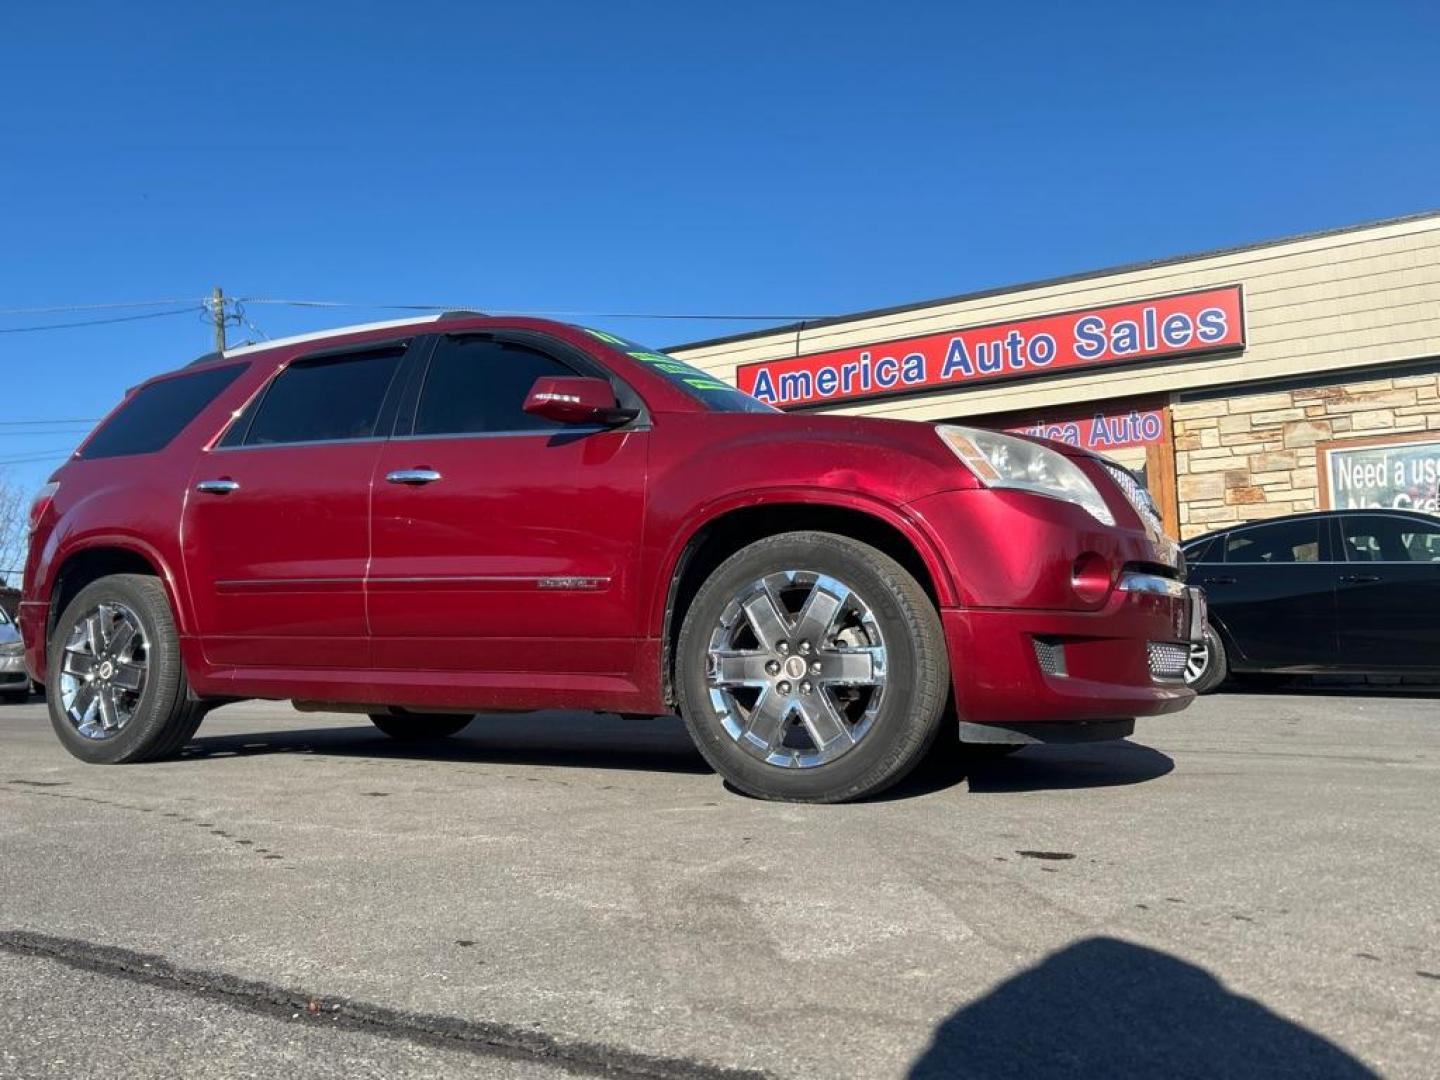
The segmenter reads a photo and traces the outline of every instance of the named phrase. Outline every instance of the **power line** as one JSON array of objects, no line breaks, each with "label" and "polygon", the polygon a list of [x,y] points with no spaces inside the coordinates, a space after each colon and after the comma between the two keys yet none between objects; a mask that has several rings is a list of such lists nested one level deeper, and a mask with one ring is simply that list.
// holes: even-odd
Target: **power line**
[{"label": "power line", "polygon": [[[99,418],[67,418],[63,419],[6,420],[0,420],[0,426],[6,427],[17,426],[56,425],[92,425],[97,422]],[[36,432],[42,434],[45,432]]]},{"label": "power line", "polygon": [[0,308],[0,316],[23,314],[47,314],[99,310],[165,306],[204,303],[204,297],[182,297],[156,300],[128,301],[25,307]]},{"label": "power line", "polygon": [[[824,315],[705,313],[661,313],[576,310],[489,308],[490,313],[520,316],[550,316],[660,320],[731,321],[785,321],[816,320],[830,317]],[[399,304],[328,300],[272,298],[244,296],[237,299],[243,303],[311,308],[354,308],[374,310],[417,311],[480,310],[484,307],[462,303],[436,304]]]},{"label": "power line", "polygon": [[[108,318],[0,329],[0,333],[29,332],[140,320],[199,310],[213,316],[216,300],[211,296],[26,307],[0,308],[0,316],[110,310],[178,305],[174,310]],[[669,321],[748,321],[761,322],[814,320],[830,317],[816,314],[694,313],[550,309],[488,308],[491,313],[518,316],[631,319]],[[223,298],[226,305],[245,303],[302,308],[414,311],[487,310],[485,306],[471,303],[386,303],[340,300],[241,296],[237,298]],[[240,312],[227,317],[260,333]]]},{"label": "power line", "polygon": [[202,305],[157,312],[151,312],[142,314],[60,323],[41,324],[21,327],[0,328],[0,334],[22,333],[138,321],[188,313],[199,310],[205,310]]},{"label": "power line", "polygon": [[40,451],[18,456],[0,458],[0,465],[22,464],[48,460],[70,456],[75,450],[74,446],[64,448],[44,451]]}]

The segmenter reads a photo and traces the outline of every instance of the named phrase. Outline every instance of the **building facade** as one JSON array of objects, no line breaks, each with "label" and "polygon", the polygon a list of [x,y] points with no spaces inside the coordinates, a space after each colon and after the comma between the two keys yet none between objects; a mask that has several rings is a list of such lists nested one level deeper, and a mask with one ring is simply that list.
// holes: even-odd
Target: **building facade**
[{"label": "building facade", "polygon": [[1324,507],[1397,506],[1440,512],[1440,212],[673,347],[669,352],[786,410],[818,410],[936,422],[946,420],[1045,435],[1096,450],[1142,472],[1173,533],[1185,539],[1226,524]]}]

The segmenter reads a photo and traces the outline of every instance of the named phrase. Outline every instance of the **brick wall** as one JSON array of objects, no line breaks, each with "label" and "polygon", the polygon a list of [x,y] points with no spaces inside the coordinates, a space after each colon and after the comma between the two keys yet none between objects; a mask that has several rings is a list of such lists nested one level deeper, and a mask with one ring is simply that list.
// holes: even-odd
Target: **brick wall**
[{"label": "brick wall", "polygon": [[1338,439],[1363,439],[1411,432],[1440,431],[1440,373],[1380,379],[1172,405],[1172,413],[1181,537],[1188,538],[1227,524],[1315,509],[1320,506],[1315,444]]}]

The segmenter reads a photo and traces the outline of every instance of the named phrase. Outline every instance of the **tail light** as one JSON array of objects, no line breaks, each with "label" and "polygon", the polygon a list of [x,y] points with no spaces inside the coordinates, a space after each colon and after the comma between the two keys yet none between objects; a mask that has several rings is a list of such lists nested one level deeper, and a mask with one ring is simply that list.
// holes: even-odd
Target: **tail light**
[{"label": "tail light", "polygon": [[49,482],[39,489],[30,507],[28,523],[29,529],[32,533],[36,530],[45,513],[49,509],[60,486],[58,482]]}]

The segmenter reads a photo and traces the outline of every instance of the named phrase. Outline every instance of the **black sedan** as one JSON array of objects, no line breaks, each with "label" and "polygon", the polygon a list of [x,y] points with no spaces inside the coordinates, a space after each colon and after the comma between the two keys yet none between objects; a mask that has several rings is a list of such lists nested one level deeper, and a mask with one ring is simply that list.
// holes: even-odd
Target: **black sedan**
[{"label": "black sedan", "polygon": [[1211,627],[1205,645],[1194,647],[1186,673],[1187,682],[1202,693],[1218,686],[1229,673],[1313,674],[1320,673],[1440,675],[1440,516],[1401,510],[1347,510],[1305,513],[1228,528],[1184,543],[1191,583],[1200,585],[1207,595]]}]

